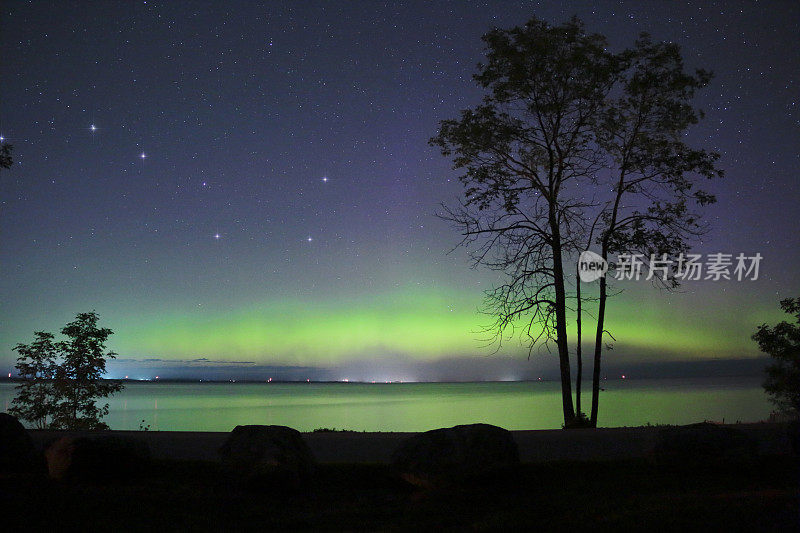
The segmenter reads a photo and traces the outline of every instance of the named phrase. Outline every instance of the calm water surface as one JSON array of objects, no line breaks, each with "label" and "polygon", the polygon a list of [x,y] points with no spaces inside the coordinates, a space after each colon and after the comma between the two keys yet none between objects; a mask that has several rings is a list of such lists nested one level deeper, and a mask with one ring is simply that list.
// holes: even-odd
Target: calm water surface
[{"label": "calm water surface", "polygon": [[[514,430],[559,428],[562,424],[560,390],[558,382],[423,383],[387,384],[331,383],[262,384],[246,383],[132,383],[109,400],[110,412],[106,419],[111,428],[133,430],[149,425],[151,430],[203,431],[228,431],[238,424],[280,424],[306,432],[320,427],[366,431],[419,431],[465,423],[484,422]],[[642,380],[609,380],[602,383],[600,421],[601,426],[630,426],[650,423],[682,424],[708,420],[732,422],[765,420],[771,410],[758,377],[719,378]],[[14,384],[0,383],[0,408],[7,409],[14,395]],[[585,411],[589,408],[590,394],[584,396]]]}]

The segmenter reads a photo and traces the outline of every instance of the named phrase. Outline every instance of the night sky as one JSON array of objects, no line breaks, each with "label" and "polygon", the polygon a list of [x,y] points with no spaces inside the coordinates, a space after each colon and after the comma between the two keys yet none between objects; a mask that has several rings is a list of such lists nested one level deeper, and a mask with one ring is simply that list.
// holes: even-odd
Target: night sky
[{"label": "night sky", "polygon": [[707,212],[712,229],[695,250],[763,255],[759,281],[686,282],[680,293],[665,295],[644,282],[632,283],[609,303],[607,325],[619,342],[607,357],[611,370],[656,362],[693,364],[758,356],[750,337],[759,323],[779,320],[778,299],[799,295],[800,113],[800,5],[795,2],[754,3],[580,2],[421,2],[415,3],[341,2],[97,2],[5,2],[0,13],[0,134],[14,146],[15,166],[0,176],[0,371],[12,371],[14,343],[31,341],[33,330],[56,331],[79,312],[95,309],[115,332],[108,347],[120,353],[110,375],[185,377],[315,379],[515,379],[553,374],[557,358],[537,353],[527,361],[527,348],[512,340],[495,356],[478,331],[488,320],[476,312],[482,292],[498,280],[495,273],[471,270],[464,251],[447,252],[460,240],[455,230],[433,216],[440,202],[453,202],[462,192],[450,162],[426,143],[441,121],[478,102],[481,95],[471,78],[484,51],[480,36],[493,27],[518,26],[534,15],[557,25],[575,13],[618,48],[630,45],[641,30],[682,45],[688,66],[712,69],[717,76],[695,101],[707,116],[688,136],[694,145],[721,152],[726,178],[708,187],[719,199]]}]

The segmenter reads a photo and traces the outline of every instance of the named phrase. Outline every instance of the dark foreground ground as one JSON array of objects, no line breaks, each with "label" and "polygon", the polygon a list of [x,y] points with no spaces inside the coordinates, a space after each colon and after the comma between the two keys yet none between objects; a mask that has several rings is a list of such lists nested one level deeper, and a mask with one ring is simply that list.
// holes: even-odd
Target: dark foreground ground
[{"label": "dark foreground ground", "polygon": [[784,455],[766,455],[742,462],[689,467],[657,465],[645,458],[596,461],[550,461],[546,463],[526,463],[512,471],[467,485],[419,493],[395,476],[386,464],[320,464],[311,494],[278,494],[242,489],[228,482],[219,462],[157,459],[148,470],[126,480],[69,483],[21,478],[0,480],[0,531],[140,531],[343,530],[543,530],[554,530],[797,531],[800,525],[798,480],[800,466],[796,457]]},{"label": "dark foreground ground", "polygon": [[[643,426],[592,429],[511,431],[512,435],[518,446],[522,462],[537,463],[557,461],[577,461],[616,460],[646,457],[650,455],[658,439],[659,432],[666,426]],[[392,452],[412,433],[333,431],[323,431],[302,434],[317,461],[324,463],[390,463]],[[146,443],[155,459],[217,461],[219,448],[228,437],[228,432],[134,431],[115,431],[108,433],[127,438],[141,440]],[[749,424],[731,424],[726,426],[745,433],[757,443],[758,453],[764,455],[779,455],[791,453],[791,447],[785,427],[779,424],[753,423]],[[81,436],[80,432],[30,430],[30,434],[36,446],[43,450],[49,442],[66,435]]]}]

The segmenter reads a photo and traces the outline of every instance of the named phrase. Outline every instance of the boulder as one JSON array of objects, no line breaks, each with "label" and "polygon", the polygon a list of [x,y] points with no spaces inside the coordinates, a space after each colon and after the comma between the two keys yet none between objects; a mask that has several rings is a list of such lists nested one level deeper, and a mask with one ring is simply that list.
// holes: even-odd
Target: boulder
[{"label": "boulder", "polygon": [[46,472],[44,458],[34,445],[30,436],[22,424],[14,417],[5,413],[0,413],[0,476],[20,474],[27,474],[42,475]]},{"label": "boulder", "polygon": [[246,488],[277,493],[288,493],[304,492],[309,491],[315,467],[315,460],[311,451],[301,434],[297,430],[283,426],[245,425],[235,427],[219,450],[220,458],[235,482]]},{"label": "boulder", "polygon": [[503,472],[519,464],[519,454],[518,447],[511,433],[503,428],[486,424],[472,424],[432,430],[410,437],[403,442],[393,454],[392,461],[394,467],[403,479],[421,488],[433,488],[454,483],[468,482]]},{"label": "boulder", "polygon": [[673,464],[683,464],[689,466],[697,466],[709,463],[716,463],[733,460],[738,462],[751,460],[757,454],[757,443],[743,431],[725,426],[704,422],[695,424],[664,429],[658,433],[653,451],[653,455],[657,462]]},{"label": "boulder", "polygon": [[146,442],[138,439],[114,436],[68,437],[54,440],[45,451],[50,478],[62,480],[107,481],[124,482],[138,477],[146,473],[150,466],[150,450]]}]

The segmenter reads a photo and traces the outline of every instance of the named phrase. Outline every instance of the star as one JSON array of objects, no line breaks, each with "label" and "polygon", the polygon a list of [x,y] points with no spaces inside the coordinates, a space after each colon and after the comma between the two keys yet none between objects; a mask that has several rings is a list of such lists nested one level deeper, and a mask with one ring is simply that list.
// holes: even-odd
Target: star
[{"label": "star", "polygon": [[1,135],[0,136],[0,143],[4,142],[5,138]]},{"label": "star", "polygon": [[217,232],[214,236],[215,239],[218,240],[220,239],[220,234],[218,233]]},{"label": "star", "polygon": [[306,242],[312,242],[312,240],[313,240],[311,236],[308,236],[306,240],[308,241]]},{"label": "star", "polygon": [[142,159],[145,159],[147,157],[145,153],[143,152],[142,152],[139,157]]},{"label": "star", "polygon": [[89,129],[90,129],[91,132],[95,132],[97,129],[97,127],[93,124],[91,124]]},{"label": "star", "polygon": [[329,180],[330,179],[326,176],[324,176],[320,179],[325,183],[327,183]]}]

